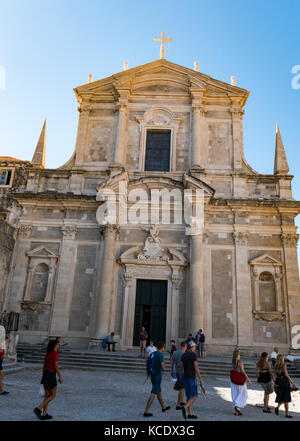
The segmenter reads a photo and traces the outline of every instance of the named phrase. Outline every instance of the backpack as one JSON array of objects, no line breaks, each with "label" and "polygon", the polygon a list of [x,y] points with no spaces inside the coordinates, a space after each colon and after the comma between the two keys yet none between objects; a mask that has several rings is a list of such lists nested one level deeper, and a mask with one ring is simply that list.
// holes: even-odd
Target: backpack
[{"label": "backpack", "polygon": [[206,342],[205,341],[205,335],[203,334],[201,334],[199,338],[199,342],[202,343]]},{"label": "backpack", "polygon": [[156,350],[155,352],[151,353],[147,360],[147,367],[146,365],[147,372],[147,376],[156,374],[160,372],[160,361],[159,354]]},{"label": "backpack", "polygon": [[104,338],[102,342],[102,348],[105,349],[106,349],[107,341],[108,343],[108,338]]}]

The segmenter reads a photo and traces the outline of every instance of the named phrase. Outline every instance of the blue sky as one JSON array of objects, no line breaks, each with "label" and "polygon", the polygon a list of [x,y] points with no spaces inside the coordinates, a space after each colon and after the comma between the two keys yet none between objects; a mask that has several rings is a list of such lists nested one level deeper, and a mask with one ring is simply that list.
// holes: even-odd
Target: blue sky
[{"label": "blue sky", "polygon": [[244,125],[244,147],[246,159],[259,173],[273,173],[276,122],[278,121],[286,151],[291,173],[295,175],[293,183],[294,198],[300,199],[300,156],[299,141],[300,91],[292,88],[292,67],[300,64],[300,37],[299,28],[300,2],[296,0],[233,1],[171,0],[158,1],[132,0],[124,1],[90,0],[86,2],[75,0],[22,0],[6,1],[0,0],[0,66],[4,67],[6,74],[6,88],[0,90],[0,155],[8,155],[31,160],[45,117],[47,120],[47,168],[59,167],[69,159],[74,149],[77,126],[77,103],[72,89],[87,82],[88,74],[92,72],[94,81],[122,70],[123,61],[128,59],[130,68],[159,58],[159,44],[152,40],[164,30],[175,40],[167,45],[167,59],[184,66],[193,68],[194,61],[200,61],[200,71],[220,80],[229,82],[231,74],[237,76],[237,84],[251,91],[245,110]]}]

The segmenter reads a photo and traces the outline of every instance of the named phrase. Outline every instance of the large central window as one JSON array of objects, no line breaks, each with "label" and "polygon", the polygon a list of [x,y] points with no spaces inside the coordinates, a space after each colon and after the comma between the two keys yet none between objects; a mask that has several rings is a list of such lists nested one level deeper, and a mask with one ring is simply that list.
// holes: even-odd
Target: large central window
[{"label": "large central window", "polygon": [[170,152],[171,130],[147,130],[146,144],[145,165],[145,171],[170,171]]}]

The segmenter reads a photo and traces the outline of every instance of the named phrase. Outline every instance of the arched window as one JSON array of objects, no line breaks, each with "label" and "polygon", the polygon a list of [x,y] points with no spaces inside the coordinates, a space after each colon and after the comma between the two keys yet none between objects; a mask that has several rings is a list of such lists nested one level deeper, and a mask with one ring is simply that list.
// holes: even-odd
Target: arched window
[{"label": "arched window", "polygon": [[275,284],[273,275],[269,272],[264,271],[260,274],[259,279],[259,289],[260,311],[276,311],[276,297]]},{"label": "arched window", "polygon": [[30,300],[34,302],[43,302],[45,299],[47,290],[48,280],[49,267],[45,263],[41,263],[36,266],[36,267],[34,271],[31,288],[30,295]]}]

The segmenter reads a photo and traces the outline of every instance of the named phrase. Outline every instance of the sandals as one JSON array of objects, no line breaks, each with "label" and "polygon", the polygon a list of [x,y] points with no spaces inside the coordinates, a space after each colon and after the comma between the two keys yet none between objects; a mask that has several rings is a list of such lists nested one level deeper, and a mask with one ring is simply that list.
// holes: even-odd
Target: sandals
[{"label": "sandals", "polygon": [[239,408],[237,407],[235,407],[235,410],[234,415],[238,416],[242,416],[243,415]]}]

